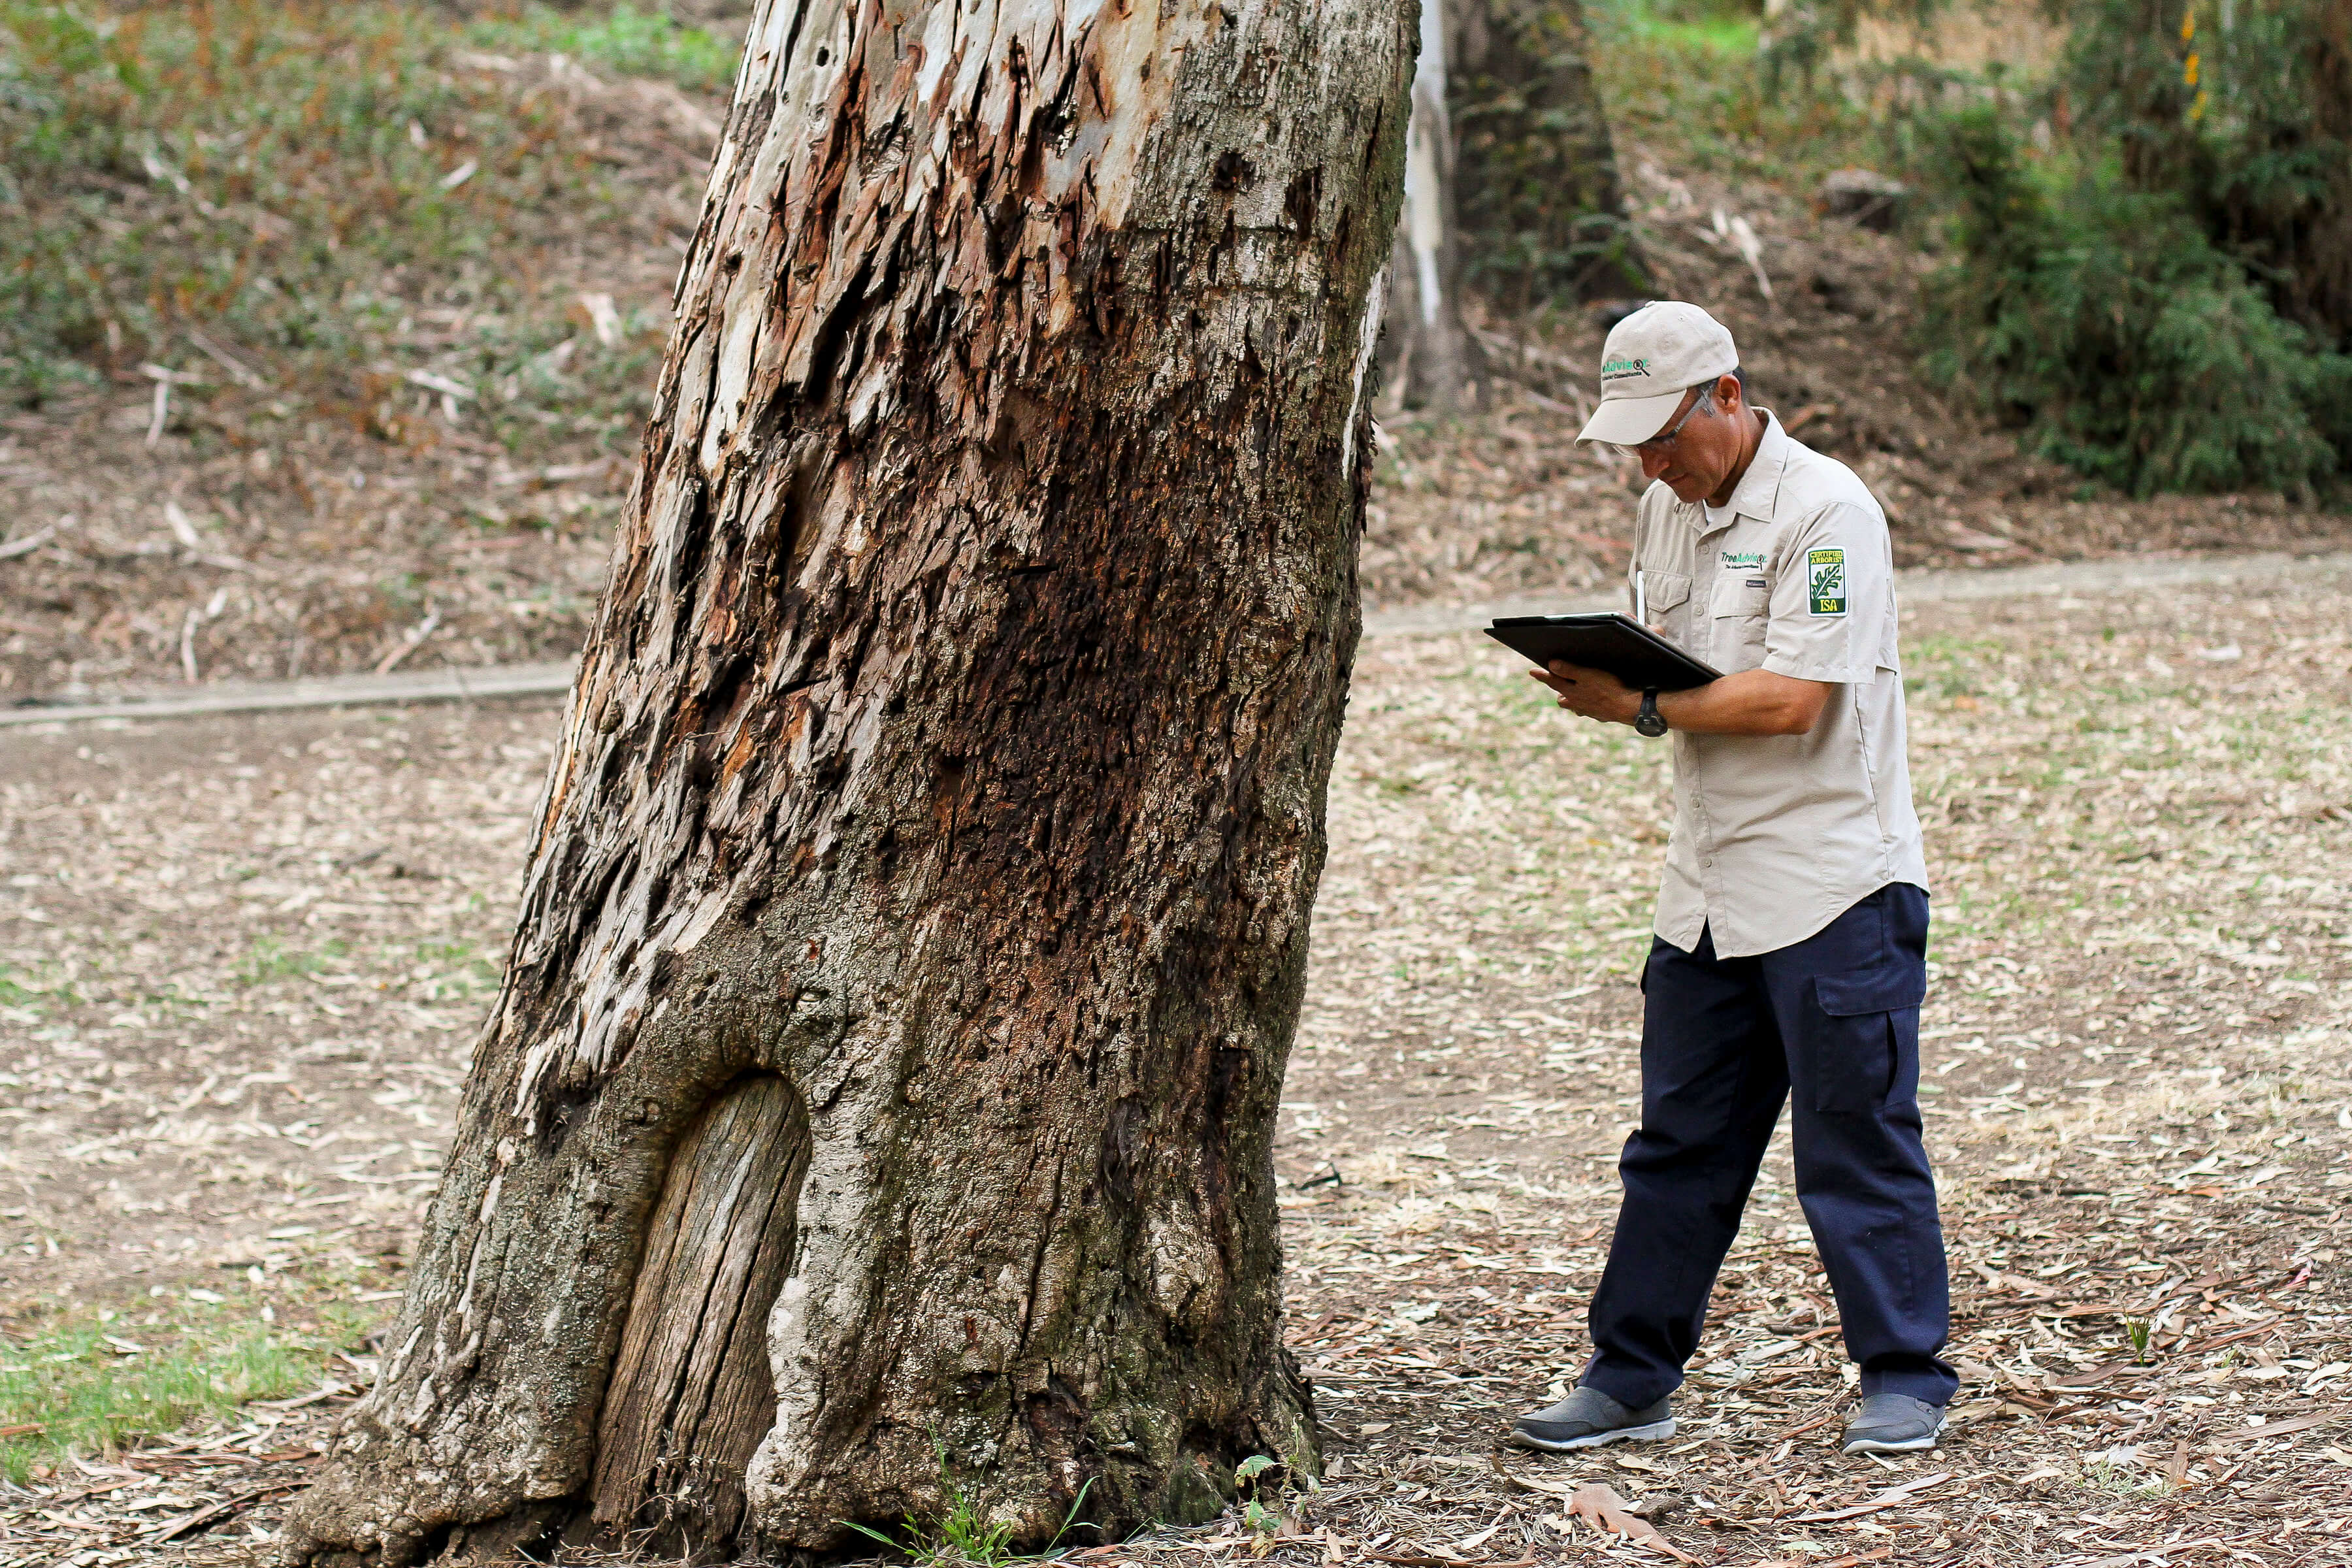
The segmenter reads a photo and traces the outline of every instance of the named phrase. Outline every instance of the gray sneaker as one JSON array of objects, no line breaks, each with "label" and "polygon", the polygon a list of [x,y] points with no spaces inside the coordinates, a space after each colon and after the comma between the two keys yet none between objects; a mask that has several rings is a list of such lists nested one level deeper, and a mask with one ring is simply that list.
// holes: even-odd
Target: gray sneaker
[{"label": "gray sneaker", "polygon": [[1877,1394],[1865,1396],[1857,1414],[1844,1427],[1844,1454],[1915,1452],[1934,1448],[1947,1424],[1946,1407],[1898,1394]]},{"label": "gray sneaker", "polygon": [[1561,1402],[1515,1420],[1509,1439],[1517,1446],[1551,1452],[1562,1452],[1629,1440],[1652,1440],[1672,1436],[1676,1429],[1669,1396],[1643,1410],[1633,1410],[1595,1389],[1579,1387]]}]

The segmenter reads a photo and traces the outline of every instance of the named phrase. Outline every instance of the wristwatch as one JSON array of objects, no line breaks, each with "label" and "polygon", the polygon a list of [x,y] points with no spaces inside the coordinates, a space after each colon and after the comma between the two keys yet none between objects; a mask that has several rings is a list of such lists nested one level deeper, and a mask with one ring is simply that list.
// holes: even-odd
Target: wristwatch
[{"label": "wristwatch", "polygon": [[1657,738],[1667,733],[1668,726],[1656,706],[1657,691],[1654,689],[1643,690],[1640,707],[1633,727],[1643,737]]}]

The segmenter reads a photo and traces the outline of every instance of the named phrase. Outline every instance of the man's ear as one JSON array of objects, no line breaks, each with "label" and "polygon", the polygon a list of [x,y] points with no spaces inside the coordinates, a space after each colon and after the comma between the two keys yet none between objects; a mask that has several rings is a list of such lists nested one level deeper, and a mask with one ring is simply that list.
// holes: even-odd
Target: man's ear
[{"label": "man's ear", "polygon": [[1729,410],[1739,408],[1743,404],[1743,390],[1738,378],[1727,374],[1719,377],[1714,388],[1716,401],[1720,407]]}]

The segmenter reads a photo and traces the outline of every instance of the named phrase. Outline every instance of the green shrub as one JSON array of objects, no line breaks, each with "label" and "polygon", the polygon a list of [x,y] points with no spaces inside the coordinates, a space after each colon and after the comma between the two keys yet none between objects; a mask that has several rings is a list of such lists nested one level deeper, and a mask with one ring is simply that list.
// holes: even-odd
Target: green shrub
[{"label": "green shrub", "polygon": [[2276,308],[2340,347],[2352,343],[2352,22],[2340,0],[2267,0],[2267,4],[2200,4],[2195,0],[2066,0],[2071,33],[2061,77],[2079,139],[2094,139],[2112,151],[2132,188],[2176,195],[2206,237],[2245,268]]},{"label": "green shrub", "polygon": [[1954,257],[1924,289],[1929,374],[2021,430],[2029,447],[2132,493],[2308,487],[2333,476],[2352,448],[2337,410],[2352,385],[2352,363],[2278,315],[2235,260],[2215,247],[2179,197],[2130,188],[2112,168],[2030,165],[2001,112],[1978,106],[1948,121],[1942,185],[1955,204],[1949,236]]}]

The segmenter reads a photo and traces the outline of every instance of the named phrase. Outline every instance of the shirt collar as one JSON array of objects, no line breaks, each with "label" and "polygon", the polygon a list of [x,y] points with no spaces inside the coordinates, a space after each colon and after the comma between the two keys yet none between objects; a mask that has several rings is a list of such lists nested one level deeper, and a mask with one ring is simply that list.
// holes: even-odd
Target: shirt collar
[{"label": "shirt collar", "polygon": [[[1758,449],[1724,510],[1731,516],[1746,516],[1768,523],[1773,521],[1777,500],[1791,447],[1796,445],[1769,409],[1759,406],[1755,411],[1764,418],[1765,426]],[[1704,503],[1693,503],[1687,510],[1691,520],[1701,531],[1706,527]]]}]

